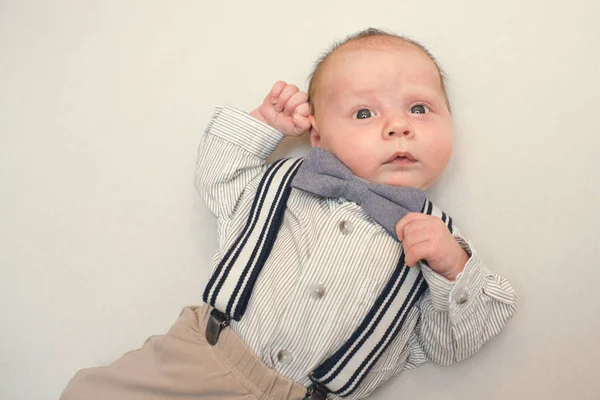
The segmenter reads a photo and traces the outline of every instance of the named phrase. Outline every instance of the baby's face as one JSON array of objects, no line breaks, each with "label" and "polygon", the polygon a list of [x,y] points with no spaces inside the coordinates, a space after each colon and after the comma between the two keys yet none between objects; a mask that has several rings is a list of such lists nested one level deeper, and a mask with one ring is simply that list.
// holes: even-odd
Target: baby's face
[{"label": "baby's face", "polygon": [[314,117],[312,117],[311,144],[331,152],[358,176],[369,181],[398,186],[409,186],[425,190],[439,177],[448,164],[452,150],[452,122],[435,64],[417,47],[407,44],[381,44],[362,46],[352,45],[338,49],[326,62],[318,83]]}]

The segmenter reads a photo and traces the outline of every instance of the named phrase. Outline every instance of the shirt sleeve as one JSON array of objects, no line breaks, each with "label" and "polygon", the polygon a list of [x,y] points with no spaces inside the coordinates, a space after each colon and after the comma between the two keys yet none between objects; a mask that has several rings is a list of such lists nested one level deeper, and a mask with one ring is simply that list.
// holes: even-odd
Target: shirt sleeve
[{"label": "shirt sleeve", "polygon": [[263,174],[266,169],[266,159],[275,149],[285,136],[273,128],[255,119],[247,113],[228,106],[217,107],[203,135],[198,151],[195,178],[195,186],[198,193],[211,211],[217,217],[220,228],[231,219],[244,192],[250,182]]},{"label": "shirt sleeve", "polygon": [[514,290],[505,278],[488,270],[478,257],[470,242],[460,234],[455,233],[455,238],[470,257],[464,268],[455,281],[450,281],[433,271],[426,264],[421,264],[422,272],[430,288],[419,301],[420,317],[409,341],[409,356],[404,369],[414,368],[426,362],[433,362],[443,365],[449,365],[463,360],[477,352],[484,344],[501,331],[504,326],[514,313],[517,306],[517,298]]}]

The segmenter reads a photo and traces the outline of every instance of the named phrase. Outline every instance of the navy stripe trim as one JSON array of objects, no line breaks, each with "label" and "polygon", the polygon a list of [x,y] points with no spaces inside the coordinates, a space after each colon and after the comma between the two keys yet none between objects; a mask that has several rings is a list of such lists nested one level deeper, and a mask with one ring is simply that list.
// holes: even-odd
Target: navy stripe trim
[{"label": "navy stripe trim", "polygon": [[[375,329],[389,308],[403,284],[410,269],[404,265],[404,254],[402,254],[394,272],[369,312],[362,322],[350,338],[344,344],[341,348],[315,370],[313,374],[317,380],[321,379],[346,355],[345,359],[331,376],[321,382],[326,384],[332,381],[360,348],[372,333]],[[375,316],[381,308],[381,311],[375,321],[371,326],[367,334],[365,334],[350,354],[347,354],[350,348],[364,332]],[[385,304],[383,304],[388,294],[393,288],[395,284],[396,286],[393,293]],[[397,284],[398,279],[401,281]]]},{"label": "navy stripe trim", "polygon": [[[365,360],[361,364],[348,383],[338,391],[333,393],[343,393],[343,397],[349,396],[357,389],[381,356],[397,336],[403,326],[410,311],[414,307],[416,303],[428,288],[428,286],[421,273],[408,295],[406,300],[411,299],[409,304],[404,303],[402,307],[395,317],[392,323],[381,340]],[[407,308],[399,324],[394,328],[394,326],[405,308]],[[369,362],[371,363],[366,370],[357,381],[357,377]],[[378,354],[374,358],[373,356],[377,350],[382,347]],[[384,344],[383,342],[388,338],[388,334],[391,338]],[[347,391],[350,386],[353,386],[351,390]]]},{"label": "navy stripe trim", "polygon": [[[212,275],[206,287],[203,297],[203,301],[214,307],[218,293],[232,266],[229,260],[235,250],[239,248],[240,242],[244,241],[243,245],[247,239],[249,233],[254,227],[258,218],[257,208],[262,208],[267,191],[263,191],[262,195],[254,197],[249,216],[243,229],[234,243],[232,244]],[[261,188],[265,187],[265,183],[267,180],[271,181],[276,171],[278,170],[285,160],[279,160],[272,164],[262,178],[257,193],[259,193]],[[209,295],[214,286],[216,281],[221,275],[223,268],[227,268],[212,296]],[[237,259],[238,251],[235,256]]]},{"label": "navy stripe trim", "polygon": [[[270,226],[266,223],[261,232],[258,243],[264,242],[261,252],[255,262],[259,246],[255,246],[249,261],[243,272],[232,297],[231,304],[232,305],[243,282],[250,271],[250,276],[241,294],[240,298],[232,316],[235,320],[239,320],[245,311],[257,278],[272,249],[277,235],[282,222],[291,188],[290,184],[297,171],[297,166],[303,161],[297,160],[286,173],[278,190],[275,202],[271,205],[268,220],[271,220]],[[254,268],[250,269],[253,264]]]},{"label": "navy stripe trim", "polygon": [[425,213],[425,210],[429,202],[426,198],[425,201],[422,207],[420,212],[423,213]]},{"label": "navy stripe trim", "polygon": [[429,200],[428,202],[428,206],[426,214],[431,215],[433,210],[433,202],[432,204]]},{"label": "navy stripe trim", "polygon": [[259,190],[260,196],[256,196],[255,202],[253,202],[253,206],[256,205],[251,211],[245,227],[227,253],[221,262],[225,267],[225,271],[220,281],[218,282],[211,299],[211,305],[215,305],[217,297],[223,284],[226,280],[233,265],[247,241],[258,220],[259,215],[265,200],[269,185],[272,181],[274,176],[285,160],[280,160],[269,168],[261,180],[259,185],[259,189],[266,187],[266,190]]}]

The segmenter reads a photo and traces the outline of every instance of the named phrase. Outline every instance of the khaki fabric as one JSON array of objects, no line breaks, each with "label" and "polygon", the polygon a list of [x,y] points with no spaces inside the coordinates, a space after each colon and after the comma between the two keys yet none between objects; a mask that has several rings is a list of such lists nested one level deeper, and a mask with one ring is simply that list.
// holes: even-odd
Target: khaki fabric
[{"label": "khaki fabric", "polygon": [[256,399],[274,400],[301,399],[305,396],[306,388],[281,375],[258,359],[233,331],[227,328],[222,331],[216,346],[210,346],[206,341],[204,332],[210,309],[206,304],[199,307],[187,307],[166,335],[153,336],[148,339],[141,349],[129,352],[108,366],[85,369],[78,372],[65,389],[60,400],[135,400]]}]

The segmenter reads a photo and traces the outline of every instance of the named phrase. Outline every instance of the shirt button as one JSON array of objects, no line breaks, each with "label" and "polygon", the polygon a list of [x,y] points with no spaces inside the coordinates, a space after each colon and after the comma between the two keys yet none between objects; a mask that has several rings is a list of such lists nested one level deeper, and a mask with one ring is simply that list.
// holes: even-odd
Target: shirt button
[{"label": "shirt button", "polygon": [[456,293],[455,298],[456,303],[461,304],[461,305],[467,302],[468,298],[468,294],[466,290],[465,289],[461,289]]},{"label": "shirt button", "polygon": [[309,288],[310,296],[315,299],[319,299],[323,297],[325,293],[325,289],[324,285],[319,283],[311,284]]},{"label": "shirt button", "polygon": [[351,222],[347,221],[341,221],[338,225],[338,227],[341,233],[345,235],[350,234],[353,230],[353,226]]},{"label": "shirt button", "polygon": [[280,350],[277,354],[277,360],[283,365],[288,365],[292,360],[292,356],[290,352],[284,349],[282,350]]}]

